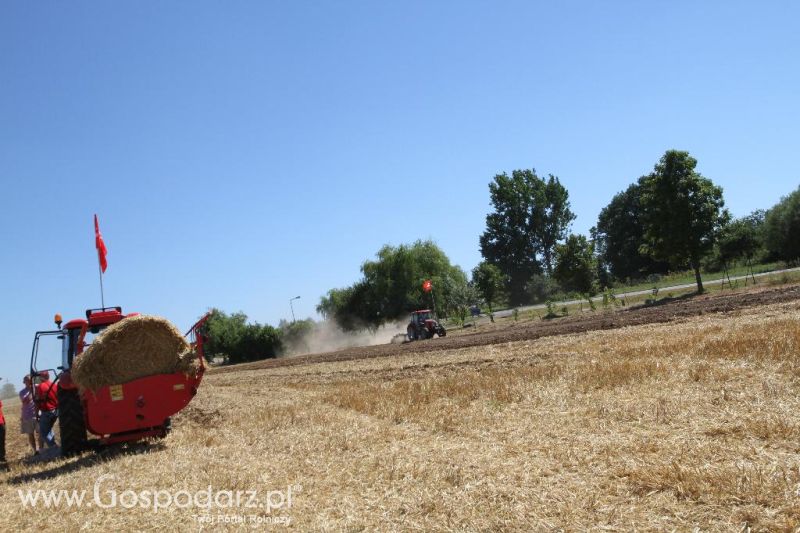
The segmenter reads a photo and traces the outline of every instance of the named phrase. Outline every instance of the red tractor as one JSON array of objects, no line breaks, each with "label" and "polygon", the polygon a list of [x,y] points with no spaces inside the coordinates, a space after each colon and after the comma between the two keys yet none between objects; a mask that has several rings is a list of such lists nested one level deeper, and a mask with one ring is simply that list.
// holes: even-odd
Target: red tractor
[{"label": "red tractor", "polygon": [[[80,355],[88,345],[85,341],[88,335],[96,335],[108,326],[139,313],[123,314],[120,307],[86,310],[86,319],[69,320],[62,329],[60,315],[56,315],[57,330],[36,332],[32,352],[30,373],[34,383],[53,374],[52,386],[57,386],[58,416],[62,455],[71,455],[82,451],[91,445],[104,445],[166,435],[170,428],[170,417],[186,407],[197,392],[203,373],[203,366],[197,376],[188,376],[181,372],[149,376],[118,385],[106,386],[94,391],[88,390],[80,391],[71,378],[70,372],[74,359]],[[37,369],[37,361],[40,339],[47,336],[56,336],[61,342],[61,365],[56,369]],[[206,314],[187,333],[199,359],[204,357],[203,345],[206,340],[201,329],[208,318]],[[90,441],[87,437],[87,432],[99,437]]]},{"label": "red tractor", "polygon": [[412,312],[410,322],[407,328],[407,336],[409,341],[429,339],[436,335],[443,338],[446,334],[446,330],[433,316],[431,310],[420,310]]}]

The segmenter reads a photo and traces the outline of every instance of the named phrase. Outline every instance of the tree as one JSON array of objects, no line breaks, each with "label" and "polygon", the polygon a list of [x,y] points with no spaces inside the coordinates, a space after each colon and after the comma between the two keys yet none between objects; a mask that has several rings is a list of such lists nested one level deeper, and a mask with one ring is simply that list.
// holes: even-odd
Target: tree
[{"label": "tree", "polygon": [[615,195],[609,204],[601,210],[596,227],[591,232],[599,259],[615,279],[619,280],[644,278],[652,274],[664,274],[669,270],[669,263],[662,261],[657,261],[647,254],[641,253],[640,249],[645,240],[642,222],[642,208],[641,204],[642,182],[645,178],[641,178],[638,182],[630,185],[626,190]]},{"label": "tree", "polygon": [[467,283],[463,283],[459,280],[446,279],[445,283],[448,287],[449,300],[446,303],[448,316],[454,316],[462,325],[466,320],[466,318],[469,313],[469,308],[476,303],[478,296],[477,290],[471,285]]},{"label": "tree", "polygon": [[554,257],[557,244],[565,239],[572,222],[576,217],[571,211],[568,196],[568,192],[553,175],[549,175],[544,191],[544,203],[540,208],[542,226],[539,235],[539,250],[542,255],[545,269],[549,275],[553,272]]},{"label": "tree", "polygon": [[276,357],[282,348],[280,334],[278,330],[271,326],[254,323],[247,323],[247,317],[244,313],[240,312],[229,315],[218,309],[212,309],[211,314],[206,324],[206,333],[208,337],[208,341],[205,347],[206,358],[225,357],[229,363],[236,363]]},{"label": "tree", "polygon": [[717,251],[723,266],[740,259],[752,260],[762,247],[760,235],[764,221],[765,211],[757,211],[748,216],[734,220],[722,228],[719,235],[717,245]]},{"label": "tree", "polygon": [[[435,302],[438,313],[444,314],[453,308],[453,291],[467,284],[466,274],[457,266],[452,265],[444,252],[431,241],[417,241],[411,245],[385,246],[377,253],[377,260],[367,261],[361,267],[363,278],[350,287],[330,290],[320,301],[316,310],[326,318],[333,320],[345,331],[367,328],[375,329],[388,321],[394,320],[411,311],[423,307],[433,307]],[[422,285],[425,280],[432,280],[433,293],[424,293]]]},{"label": "tree", "polygon": [[329,290],[327,294],[321,298],[316,308],[317,312],[325,318],[334,322],[345,331],[352,331],[369,327],[374,327],[370,318],[375,317],[376,321],[379,315],[376,307],[373,303],[368,301],[369,291],[365,282],[362,280],[349,287]]},{"label": "tree", "polygon": [[688,263],[695,273],[698,292],[703,293],[700,265],[702,257],[712,248],[718,231],[727,222],[729,215],[725,209],[721,188],[695,171],[697,161],[684,151],[668,150],[660,160],[653,172],[642,180],[642,192],[641,197],[645,243],[642,248],[657,260],[664,260],[673,265]]},{"label": "tree", "polygon": [[227,358],[236,348],[239,344],[246,326],[247,316],[241,312],[230,314],[230,315],[216,308],[211,310],[210,316],[204,327],[208,338],[204,348],[206,357],[210,360],[216,357],[223,357]]},{"label": "tree", "polygon": [[493,313],[493,305],[496,301],[502,290],[503,284],[503,275],[499,268],[490,263],[483,261],[472,270],[472,282],[486,303],[490,313]]},{"label": "tree", "polygon": [[596,294],[597,268],[593,245],[583,235],[573,235],[568,237],[565,243],[556,246],[556,264],[554,269],[553,276],[565,290],[581,294]]},{"label": "tree", "polygon": [[550,175],[546,181],[538,176],[533,170],[514,170],[510,177],[505,173],[497,175],[489,185],[491,201],[495,210],[486,217],[487,228],[480,238],[481,253],[486,260],[499,268],[505,277],[512,305],[521,304],[525,297],[525,287],[532,276],[541,272],[543,268],[549,274],[552,270],[555,245],[564,238],[575,216],[570,209],[567,190],[561,185],[557,177]]},{"label": "tree", "polygon": [[764,240],[771,257],[788,261],[793,261],[800,258],[800,188],[785,197],[767,212],[764,222]]}]

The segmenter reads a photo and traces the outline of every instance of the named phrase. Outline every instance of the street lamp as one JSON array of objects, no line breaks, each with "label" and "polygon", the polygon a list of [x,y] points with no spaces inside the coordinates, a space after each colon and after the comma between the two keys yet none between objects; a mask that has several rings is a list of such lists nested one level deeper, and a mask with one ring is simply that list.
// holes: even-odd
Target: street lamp
[{"label": "street lamp", "polygon": [[289,301],[293,319],[293,324],[295,321],[295,317],[293,309],[293,301],[301,298],[299,297],[301,296],[297,296],[295,297],[290,299]]}]

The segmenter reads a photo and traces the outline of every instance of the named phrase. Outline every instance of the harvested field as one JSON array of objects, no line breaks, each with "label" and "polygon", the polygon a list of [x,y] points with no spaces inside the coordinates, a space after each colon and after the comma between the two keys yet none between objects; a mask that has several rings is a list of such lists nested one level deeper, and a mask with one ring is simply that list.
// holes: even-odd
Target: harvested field
[{"label": "harvested field", "polygon": [[[1,529],[207,529],[238,529],[240,525],[203,522],[218,516],[254,518],[247,528],[265,528],[264,520],[286,516],[298,530],[432,529],[437,530],[578,530],[587,529],[796,531],[800,526],[800,303],[797,288],[753,293],[740,304],[725,297],[695,299],[605,316],[544,323],[548,334],[537,337],[533,324],[477,336],[352,351],[357,357],[345,361],[342,353],[273,361],[265,368],[246,366],[210,371],[196,400],[174,420],[175,429],[164,441],[44,464],[21,465],[23,443],[12,426],[8,434],[12,472],[3,475]],[[150,490],[181,491],[218,490],[293,491],[292,505],[270,510],[241,508],[102,509],[95,506],[69,510],[53,522],[54,510],[32,512],[21,505],[17,489],[85,490],[90,500],[95,483],[106,473],[117,477],[104,480],[101,493]],[[13,427],[16,414],[12,407],[6,415]]]}]

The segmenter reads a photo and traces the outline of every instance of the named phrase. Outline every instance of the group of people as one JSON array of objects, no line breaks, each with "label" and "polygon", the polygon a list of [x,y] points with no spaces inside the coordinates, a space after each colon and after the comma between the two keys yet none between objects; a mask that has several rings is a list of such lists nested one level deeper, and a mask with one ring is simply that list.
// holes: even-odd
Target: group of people
[{"label": "group of people", "polygon": [[[21,404],[20,415],[20,421],[21,433],[27,436],[34,455],[38,455],[45,447],[50,448],[57,446],[53,429],[58,416],[58,408],[57,383],[52,382],[47,375],[42,375],[37,384],[32,383],[31,376],[26,375],[23,379],[24,388],[20,390],[19,395]],[[2,408],[2,401],[0,401],[0,468],[7,468],[5,448],[6,424]]]}]

